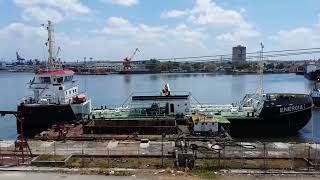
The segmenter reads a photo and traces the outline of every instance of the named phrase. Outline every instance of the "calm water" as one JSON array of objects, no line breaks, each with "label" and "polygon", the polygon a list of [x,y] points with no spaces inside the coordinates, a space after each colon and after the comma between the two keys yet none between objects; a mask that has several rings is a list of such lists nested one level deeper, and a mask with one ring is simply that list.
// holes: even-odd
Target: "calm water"
[{"label": "calm water", "polygon": [[[196,100],[203,103],[225,104],[240,101],[245,94],[255,92],[257,85],[258,76],[254,75],[223,75],[201,74],[158,74],[154,75],[118,75],[96,76],[74,76],[79,83],[82,91],[86,91],[92,101],[93,106],[110,105],[122,105],[131,93],[136,92],[153,92],[160,93],[164,83],[169,83],[172,91],[190,91]],[[32,93],[28,89],[27,83],[33,78],[33,74],[23,73],[0,73],[0,93],[2,96],[0,102],[0,110],[15,110],[19,99]],[[293,74],[269,74],[264,76],[264,86],[265,92],[280,92],[303,93],[309,93],[312,83],[300,76]],[[310,122],[300,133],[300,138],[307,140],[315,139],[320,142],[320,132],[318,131],[320,127],[320,110],[314,110],[313,114],[313,118]],[[7,116],[5,117],[0,117],[0,139],[13,139],[17,137],[16,133],[15,118]],[[312,126],[314,131],[312,132]]]}]

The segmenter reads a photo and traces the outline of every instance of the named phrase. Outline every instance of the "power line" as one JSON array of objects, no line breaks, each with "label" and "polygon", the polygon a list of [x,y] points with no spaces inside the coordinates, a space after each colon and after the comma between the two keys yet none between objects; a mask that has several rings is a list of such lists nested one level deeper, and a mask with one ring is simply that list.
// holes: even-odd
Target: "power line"
[{"label": "power line", "polygon": [[[307,54],[311,54],[320,53],[320,48],[301,48],[299,49],[291,49],[281,50],[265,51],[264,53],[266,58],[267,57],[276,57],[293,56]],[[232,59],[232,54],[223,54],[221,55],[217,55],[197,56],[191,56],[181,57],[161,58],[156,58],[156,60],[161,61],[189,60],[193,62],[194,61],[204,61],[202,60],[208,61],[206,60],[213,61],[213,60],[218,61]],[[250,59],[259,58],[259,53],[261,52],[250,52],[245,54],[250,55],[255,55],[256,53],[256,56],[248,56],[245,58]],[[281,53],[279,54],[272,54],[274,53]],[[196,59],[197,60],[192,60],[192,59]],[[143,61],[145,60],[140,60]]]}]

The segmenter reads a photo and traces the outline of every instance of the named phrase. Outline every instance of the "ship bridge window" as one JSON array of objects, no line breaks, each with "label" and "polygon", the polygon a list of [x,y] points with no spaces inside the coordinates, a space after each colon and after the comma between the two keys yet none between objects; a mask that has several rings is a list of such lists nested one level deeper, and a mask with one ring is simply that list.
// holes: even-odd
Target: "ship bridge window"
[{"label": "ship bridge window", "polygon": [[41,83],[50,84],[51,83],[50,78],[51,77],[42,77],[40,78],[41,82]]},{"label": "ship bridge window", "polygon": [[63,77],[58,77],[57,80],[58,83],[62,83],[63,81]]},{"label": "ship bridge window", "polygon": [[73,77],[74,76],[66,76],[65,78],[65,82],[72,81]]},{"label": "ship bridge window", "polygon": [[170,112],[174,112],[174,104],[170,104]]}]

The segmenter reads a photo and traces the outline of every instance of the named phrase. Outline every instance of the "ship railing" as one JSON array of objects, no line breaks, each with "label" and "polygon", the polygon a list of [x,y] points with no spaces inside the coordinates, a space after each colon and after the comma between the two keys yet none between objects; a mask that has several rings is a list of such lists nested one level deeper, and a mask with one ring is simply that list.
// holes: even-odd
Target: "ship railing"
[{"label": "ship railing", "polygon": [[205,109],[220,110],[228,110],[232,109],[233,105],[230,104],[226,105],[214,105],[205,104],[201,105],[192,105],[191,108],[194,109]]},{"label": "ship railing", "polygon": [[[130,95],[133,96],[158,96],[156,95],[162,96],[162,94],[163,96],[162,91],[154,92],[156,91],[153,91],[149,92],[134,92]],[[179,95],[191,95],[191,92],[187,91],[170,91],[170,96]]]},{"label": "ship railing", "polygon": [[32,95],[28,95],[28,96],[23,97],[19,99],[19,104],[21,102],[27,104],[32,104],[36,103],[36,102]]},{"label": "ship railing", "polygon": [[109,111],[114,110],[122,110],[130,108],[128,106],[112,105],[103,105],[97,106],[99,105],[93,105],[93,110],[99,111],[100,110],[111,110]]}]

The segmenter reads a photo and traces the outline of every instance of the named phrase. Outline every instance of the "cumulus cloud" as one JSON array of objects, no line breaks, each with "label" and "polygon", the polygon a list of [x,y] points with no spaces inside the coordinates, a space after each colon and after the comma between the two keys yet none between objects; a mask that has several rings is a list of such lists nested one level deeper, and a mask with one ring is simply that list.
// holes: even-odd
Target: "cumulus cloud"
[{"label": "cumulus cloud", "polygon": [[126,19],[119,17],[110,17],[107,22],[107,26],[101,31],[107,34],[116,36],[129,38],[138,42],[152,43],[155,44],[159,42],[166,41],[170,41],[174,40],[183,42],[188,43],[196,43],[193,45],[200,45],[207,37],[205,33],[199,30],[192,30],[188,28],[185,24],[181,24],[177,26],[172,28],[165,26],[151,26],[144,24],[139,24],[135,25],[130,22]]},{"label": "cumulus cloud", "polygon": [[101,0],[101,2],[112,4],[114,4],[124,6],[130,6],[135,5],[139,3],[139,0]]},{"label": "cumulus cloud", "polygon": [[188,12],[186,11],[175,10],[171,10],[169,11],[165,11],[161,13],[160,17],[163,18],[175,18],[182,17],[188,15]]},{"label": "cumulus cloud", "polygon": [[[16,22],[0,28],[0,54],[4,57],[10,57],[14,56],[15,51],[19,50],[24,52],[24,54],[30,57],[40,58],[42,54],[42,50],[44,45],[44,42],[46,38],[46,34],[45,30],[39,27],[35,27],[26,25],[22,23],[18,23]],[[32,43],[32,45],[29,44]]]},{"label": "cumulus cloud", "polygon": [[63,20],[63,16],[57,11],[53,9],[49,8],[31,7],[26,9],[25,9],[22,14],[22,18],[25,20],[35,20],[41,22],[48,21],[46,20],[51,20],[57,23]]},{"label": "cumulus cloud", "polygon": [[64,11],[68,11],[76,13],[85,14],[89,13],[90,11],[90,9],[77,0],[26,0],[14,0],[15,4],[20,5],[18,6],[24,7],[28,6],[28,7],[37,5],[40,6],[40,5],[54,7]]},{"label": "cumulus cloud", "polygon": [[52,20],[55,22],[59,22],[65,19],[74,15],[87,14],[91,12],[91,9],[84,5],[80,2],[77,0],[27,0],[29,1],[21,0],[15,0],[14,3],[18,6],[22,8],[23,8],[22,15],[23,19],[26,20],[31,21],[36,20],[34,21]]},{"label": "cumulus cloud", "polygon": [[[84,57],[92,56],[97,59],[104,60],[120,60],[131,53],[132,49],[138,47],[141,51],[136,59],[143,59],[178,56],[207,54],[212,51],[208,50],[205,45],[207,38],[206,32],[196,29],[192,29],[185,24],[181,24],[172,27],[164,26],[153,26],[145,24],[141,24],[133,23],[128,20],[121,17],[109,17],[104,28],[98,29],[94,32],[87,33],[80,36],[72,36],[68,33],[59,32],[55,34],[55,39],[56,45],[62,48],[60,55],[63,61],[71,61],[80,60]],[[33,58],[46,59],[47,55],[44,43],[47,39],[46,30],[38,26],[30,26],[23,23],[13,23],[0,28],[0,54],[4,57],[13,57],[16,50],[23,52],[25,58]],[[32,46],[29,45],[32,41]]]},{"label": "cumulus cloud", "polygon": [[218,5],[212,0],[197,0],[193,8],[189,10],[188,9],[184,10],[174,10],[166,11],[161,14],[161,17],[166,18],[174,18],[181,17],[185,16],[187,21],[192,23],[195,25],[202,26],[207,28],[216,30],[223,31],[221,34],[216,36],[215,40],[222,42],[234,43],[245,40],[249,38],[254,38],[259,36],[260,32],[257,31],[252,24],[248,22],[244,19],[243,14],[247,11],[242,8],[239,11],[226,9]]},{"label": "cumulus cloud", "polygon": [[306,47],[306,48],[313,47],[318,47],[318,43],[320,40],[320,34],[319,32],[320,28],[315,26],[313,28],[311,27],[299,27],[289,30],[282,30],[278,31],[275,35],[269,37],[269,40],[271,40],[271,42],[276,42],[278,46],[288,49]]}]

